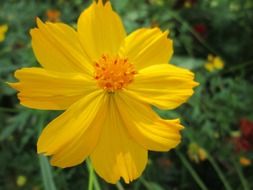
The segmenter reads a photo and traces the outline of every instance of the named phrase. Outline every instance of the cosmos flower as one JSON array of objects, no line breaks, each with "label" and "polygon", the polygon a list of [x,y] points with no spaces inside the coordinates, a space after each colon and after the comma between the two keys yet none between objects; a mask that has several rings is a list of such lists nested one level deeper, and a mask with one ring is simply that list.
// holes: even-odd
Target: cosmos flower
[{"label": "cosmos flower", "polygon": [[198,163],[207,159],[207,153],[205,149],[200,146],[196,143],[190,143],[188,147],[188,152],[187,152],[190,159],[196,163]]},{"label": "cosmos flower", "polygon": [[5,33],[7,32],[8,28],[9,27],[5,24],[6,25],[0,25],[0,42],[4,41],[5,37]]},{"label": "cosmos flower", "polygon": [[51,164],[62,168],[74,166],[81,163],[89,157],[95,170],[106,182],[115,183],[122,177],[127,184],[141,175],[147,163],[147,156],[148,150],[155,151],[167,151],[177,146],[181,138],[180,131],[183,127],[178,119],[170,120],[163,120],[153,111],[151,105],[163,109],[173,109],[185,102],[193,93],[193,89],[197,84],[194,80],[194,74],[188,70],[177,67],[168,63],[173,53],[172,42],[168,37],[168,32],[163,32],[156,28],[140,28],[127,36],[119,16],[112,9],[109,1],[104,6],[100,0],[98,3],[93,2],[91,6],[80,15],[77,25],[77,31],[62,23],[44,23],[37,18],[37,28],[31,30],[32,42],[32,48],[42,68],[24,68],[16,71],[15,76],[20,82],[9,84],[19,91],[18,97],[22,105],[32,108],[48,110],[66,110],[62,114],[46,126],[39,138],[37,145],[37,152],[52,157]]},{"label": "cosmos flower", "polygon": [[61,15],[60,11],[59,11],[55,9],[50,9],[46,11],[47,20],[51,22],[59,22],[60,20],[60,15]]},{"label": "cosmos flower", "polygon": [[251,160],[246,157],[242,156],[239,158],[240,165],[241,164],[243,166],[247,166],[251,165]]},{"label": "cosmos flower", "polygon": [[193,26],[194,31],[198,33],[201,37],[205,38],[207,35],[207,26],[203,23],[198,23],[194,25]]},{"label": "cosmos flower", "polygon": [[236,150],[239,151],[248,152],[253,150],[253,122],[252,122],[247,119],[244,118],[240,120],[240,131],[241,135],[238,137],[233,139],[233,140],[235,144]]},{"label": "cosmos flower", "polygon": [[211,55],[210,53],[208,56],[208,57],[207,61],[204,66],[206,69],[207,70],[210,72],[212,72],[216,70],[220,70],[223,69],[224,65],[224,63],[222,59],[220,57]]}]

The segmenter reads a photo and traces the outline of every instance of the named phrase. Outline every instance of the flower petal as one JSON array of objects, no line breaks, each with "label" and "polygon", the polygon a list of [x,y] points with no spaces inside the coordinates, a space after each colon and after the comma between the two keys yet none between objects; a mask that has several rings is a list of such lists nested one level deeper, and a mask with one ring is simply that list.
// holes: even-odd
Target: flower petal
[{"label": "flower petal", "polygon": [[100,130],[105,117],[106,105],[107,100],[102,90],[98,90],[90,94],[74,104],[62,114],[53,121],[49,123],[40,136],[37,145],[37,149],[38,153],[42,153],[46,155],[53,155],[51,162],[53,165],[58,166],[63,168],[73,166],[82,162],[93,150],[97,142],[100,135]]},{"label": "flower petal", "polygon": [[107,2],[104,6],[101,0],[97,3],[94,1],[92,5],[81,14],[78,20],[78,33],[80,37],[80,40],[84,49],[93,61],[95,61],[100,58],[104,54],[109,54],[116,55],[118,52],[120,46],[125,37],[125,31],[121,21],[118,15],[112,9],[110,2]]},{"label": "flower petal", "polygon": [[52,71],[48,71],[44,69],[40,68],[25,68],[15,71],[15,77],[20,81],[16,83],[9,83],[11,86],[19,91],[18,97],[22,105],[32,108],[39,109],[59,110],[63,110],[67,108],[72,104],[84,96],[88,94],[97,89],[96,84],[92,79],[87,76],[77,73],[61,73]]},{"label": "flower petal", "polygon": [[173,109],[177,107],[183,103],[193,94],[193,89],[191,89],[199,84],[194,81],[194,74],[188,70],[174,66],[170,64],[160,64],[158,65],[154,65],[141,70],[135,75],[134,82],[130,84],[125,92],[134,97],[149,104],[156,106],[162,109]]},{"label": "flower petal", "polygon": [[0,42],[4,41],[5,37],[5,33],[6,33],[8,29],[8,25],[4,24],[5,25],[0,25]]},{"label": "flower petal", "polygon": [[137,70],[156,64],[165,63],[167,63],[170,59],[173,53],[172,41],[171,40],[167,38],[168,34],[168,32],[162,32],[157,28],[150,29],[144,28],[135,31],[125,38],[125,43],[121,46],[120,51],[120,55],[123,57],[127,57],[135,66]]},{"label": "flower petal", "polygon": [[131,139],[124,127],[122,121],[119,117],[119,113],[115,110],[116,106],[112,95],[110,98],[108,108],[108,114],[102,130],[100,139],[94,151],[91,155],[91,160],[96,172],[109,183],[116,183],[122,176],[126,184],[133,180],[139,177],[144,169],[146,165],[147,161],[147,151],[141,146]]},{"label": "flower petal", "polygon": [[116,99],[117,106],[128,132],[132,137],[132,138],[146,149],[154,151],[167,151],[175,147],[179,144],[181,140],[181,136],[179,131],[184,128],[180,124],[178,119],[172,120],[164,120],[157,116],[150,106],[142,103],[128,96],[123,93],[119,93]]},{"label": "flower petal", "polygon": [[38,28],[32,29],[30,33],[32,37],[32,44],[33,50],[40,64],[45,68],[49,70],[65,72],[83,72],[87,74],[92,74],[93,68],[90,61],[81,47],[77,33],[75,30],[67,25],[60,23],[48,23],[44,24],[41,20],[37,19]]}]

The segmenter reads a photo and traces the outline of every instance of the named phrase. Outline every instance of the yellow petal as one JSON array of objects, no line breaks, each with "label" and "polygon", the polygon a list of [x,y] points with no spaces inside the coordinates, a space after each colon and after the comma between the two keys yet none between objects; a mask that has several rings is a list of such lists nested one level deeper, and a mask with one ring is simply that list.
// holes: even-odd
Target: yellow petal
[{"label": "yellow petal", "polygon": [[3,34],[6,32],[7,32],[8,28],[8,25],[6,24],[2,25],[0,25],[0,33]]},{"label": "yellow petal", "polygon": [[74,29],[64,24],[60,23],[48,23],[44,24],[41,20],[37,19],[38,28],[32,29],[30,33],[32,37],[32,47],[35,54],[40,64],[45,68],[49,70],[59,71],[64,72],[83,72],[87,74],[92,74],[93,68],[90,61],[81,47],[77,33]]},{"label": "yellow petal", "polygon": [[73,166],[82,162],[93,150],[96,144],[100,134],[101,124],[103,123],[105,115],[105,106],[107,101],[102,90],[98,90],[90,94],[74,104],[62,114],[46,126],[39,138],[37,145],[37,149],[38,153],[42,153],[46,155],[53,155],[51,162],[53,165],[61,167],[68,167]]},{"label": "yellow petal", "polygon": [[78,33],[80,37],[80,40],[84,49],[88,54],[93,61],[95,61],[100,58],[102,54],[106,54],[117,55],[120,45],[125,37],[125,31],[121,21],[119,17],[112,9],[110,2],[108,2],[104,5],[102,4],[102,0],[99,0],[98,4],[94,1],[92,5],[81,14],[78,20]]},{"label": "yellow petal", "polygon": [[215,68],[213,63],[208,62],[203,66],[205,67],[207,71],[212,72]]},{"label": "yellow petal", "polygon": [[158,116],[154,112],[149,105],[141,103],[139,101],[129,97],[123,93],[120,93],[115,100],[117,104],[122,119],[129,133],[135,141],[142,145],[146,149],[154,151],[167,151],[177,146],[181,139],[181,136],[179,132],[183,127],[180,124],[178,119],[172,120],[163,120]]},{"label": "yellow petal", "polygon": [[128,134],[124,126],[122,121],[119,117],[119,113],[115,110],[116,106],[113,97],[115,95],[111,95],[109,101],[107,117],[102,130],[100,139],[94,151],[91,155],[91,160],[96,172],[109,183],[115,183],[122,177],[127,184],[140,176],[146,165],[147,161],[147,151],[141,146],[134,141]]},{"label": "yellow petal", "polygon": [[172,41],[171,40],[167,38],[168,34],[168,32],[161,32],[158,28],[148,29],[143,28],[136,31],[132,33],[128,36],[126,38],[124,44],[120,49],[120,55],[123,57],[127,57],[135,66],[137,70],[156,64],[167,63],[170,59],[173,53]]},{"label": "yellow petal", "polygon": [[8,29],[8,25],[4,24],[6,25],[0,25],[0,42],[2,42],[5,38],[5,33],[6,33]]},{"label": "yellow petal", "polygon": [[126,93],[138,99],[147,103],[158,107],[162,109],[173,109],[177,107],[186,101],[193,93],[193,89],[198,83],[194,82],[194,74],[188,70],[177,67],[170,64],[161,64],[157,65],[154,65],[141,70],[136,74],[133,82],[127,88]]},{"label": "yellow petal", "polygon": [[215,57],[213,63],[214,68],[219,69],[223,69],[224,65],[224,64],[223,60],[219,57]]},{"label": "yellow petal", "polygon": [[72,104],[84,96],[88,94],[97,89],[96,84],[92,79],[87,76],[77,73],[62,73],[51,71],[47,71],[41,68],[26,68],[15,71],[15,77],[20,81],[16,83],[9,83],[12,87],[19,91],[18,97],[22,105],[32,108],[39,109],[62,110],[68,108]]}]

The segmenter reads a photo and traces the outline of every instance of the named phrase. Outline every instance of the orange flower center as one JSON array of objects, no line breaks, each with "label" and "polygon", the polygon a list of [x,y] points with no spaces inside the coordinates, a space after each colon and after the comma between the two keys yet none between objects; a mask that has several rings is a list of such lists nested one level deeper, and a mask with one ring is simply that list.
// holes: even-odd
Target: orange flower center
[{"label": "orange flower center", "polygon": [[119,90],[125,87],[132,82],[136,73],[134,66],[127,59],[115,57],[111,57],[107,55],[102,55],[102,56],[95,64],[95,79],[96,79],[99,86],[109,92],[113,92],[117,90]]}]

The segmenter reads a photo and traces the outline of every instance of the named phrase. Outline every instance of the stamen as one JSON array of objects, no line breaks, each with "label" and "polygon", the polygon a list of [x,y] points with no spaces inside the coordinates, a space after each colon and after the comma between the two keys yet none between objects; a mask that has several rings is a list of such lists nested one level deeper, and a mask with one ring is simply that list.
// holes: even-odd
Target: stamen
[{"label": "stamen", "polygon": [[128,60],[128,59],[115,57],[111,57],[107,55],[102,55],[100,59],[95,63],[95,74],[94,78],[96,79],[99,86],[103,89],[108,91],[109,92],[113,92],[120,89],[124,88],[133,81],[134,77],[136,73],[134,66]]}]

